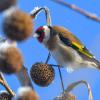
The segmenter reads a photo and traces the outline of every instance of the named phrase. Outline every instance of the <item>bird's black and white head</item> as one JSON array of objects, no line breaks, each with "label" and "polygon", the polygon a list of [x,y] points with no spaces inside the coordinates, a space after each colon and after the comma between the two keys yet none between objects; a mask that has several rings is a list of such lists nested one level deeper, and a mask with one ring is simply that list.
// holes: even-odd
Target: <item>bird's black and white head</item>
[{"label": "bird's black and white head", "polygon": [[37,37],[37,38],[40,43],[47,42],[50,38],[50,33],[51,31],[49,26],[42,26],[38,28],[33,36],[33,37]]}]

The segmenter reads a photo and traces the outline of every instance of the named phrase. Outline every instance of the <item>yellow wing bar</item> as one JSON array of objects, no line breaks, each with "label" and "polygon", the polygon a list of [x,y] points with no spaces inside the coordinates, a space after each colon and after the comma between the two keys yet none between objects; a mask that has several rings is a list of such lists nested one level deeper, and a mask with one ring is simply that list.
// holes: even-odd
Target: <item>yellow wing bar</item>
[{"label": "yellow wing bar", "polygon": [[83,45],[79,45],[75,42],[72,42],[72,44],[78,48],[80,48],[78,50],[85,55],[91,58],[93,58],[93,56],[89,53],[85,51],[84,50],[84,46]]}]

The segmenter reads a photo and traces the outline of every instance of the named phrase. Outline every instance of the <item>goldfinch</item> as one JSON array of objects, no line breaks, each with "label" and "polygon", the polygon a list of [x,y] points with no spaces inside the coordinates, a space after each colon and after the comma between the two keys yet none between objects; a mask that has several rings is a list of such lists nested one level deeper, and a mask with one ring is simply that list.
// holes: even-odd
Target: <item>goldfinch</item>
[{"label": "goldfinch", "polygon": [[77,69],[86,67],[91,68],[100,69],[100,62],[97,60],[95,58],[89,51],[81,42],[77,37],[72,34],[69,30],[63,27],[59,26],[42,26],[38,28],[34,34],[34,37],[37,37],[38,41],[44,45],[50,52],[54,59],[56,60],[57,64],[68,69],[66,70],[69,72],[71,72]]}]

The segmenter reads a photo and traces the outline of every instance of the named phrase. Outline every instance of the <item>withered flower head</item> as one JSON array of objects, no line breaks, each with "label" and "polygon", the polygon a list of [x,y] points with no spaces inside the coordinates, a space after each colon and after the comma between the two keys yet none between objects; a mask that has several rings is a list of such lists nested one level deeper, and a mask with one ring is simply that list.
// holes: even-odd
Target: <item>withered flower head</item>
[{"label": "withered flower head", "polygon": [[10,74],[20,71],[22,67],[23,61],[21,54],[17,48],[12,46],[9,46],[5,48],[0,48],[0,71],[1,71],[7,74]]},{"label": "withered flower head", "polygon": [[11,7],[12,6],[14,6],[16,4],[17,0],[0,0],[0,12],[1,12]]},{"label": "withered flower head", "polygon": [[43,86],[47,86],[51,84],[54,79],[55,75],[55,73],[53,67],[48,65],[49,64],[37,63],[33,65],[30,71],[30,74],[32,79],[37,85],[45,87]]},{"label": "withered flower head", "polygon": [[0,100],[11,100],[12,98],[12,97],[8,92],[4,91],[0,91]]},{"label": "withered flower head", "polygon": [[20,41],[22,41],[26,39],[32,35],[33,27],[32,19],[31,16],[22,11],[18,10],[20,9],[14,8],[12,8],[6,12],[8,13],[6,14],[3,22],[3,26],[4,34],[9,38],[13,40]]},{"label": "withered flower head", "polygon": [[36,93],[29,87],[23,87],[19,88],[17,93],[13,100],[39,100],[39,99]]}]

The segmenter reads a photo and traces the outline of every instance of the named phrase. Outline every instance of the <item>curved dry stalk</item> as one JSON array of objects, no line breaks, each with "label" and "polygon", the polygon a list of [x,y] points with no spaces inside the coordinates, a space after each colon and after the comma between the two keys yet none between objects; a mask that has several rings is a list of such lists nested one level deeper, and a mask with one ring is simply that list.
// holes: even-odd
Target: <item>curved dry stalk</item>
[{"label": "curved dry stalk", "polygon": [[1,71],[0,73],[0,84],[3,85],[10,95],[15,96],[15,94],[11,89],[7,83]]},{"label": "curved dry stalk", "polygon": [[46,7],[36,7],[31,11],[30,16],[31,14],[32,18],[36,19],[38,14],[43,11],[45,12],[46,19],[48,27],[49,26],[51,26],[52,25],[50,12],[48,8]]},{"label": "curved dry stalk", "polygon": [[89,83],[83,80],[76,82],[69,85],[65,91],[67,93],[68,93],[74,89],[77,85],[81,84],[85,84],[87,86],[88,90],[88,92],[89,100],[93,100],[92,93]]},{"label": "curved dry stalk", "polygon": [[69,85],[65,91],[59,96],[54,99],[55,100],[76,100],[76,97],[70,93],[77,85],[81,84],[85,84],[87,86],[88,90],[88,94],[89,98],[87,99],[92,100],[93,100],[91,89],[89,83],[83,80],[80,81],[76,82],[75,82]]},{"label": "curved dry stalk", "polygon": [[70,4],[62,0],[50,0],[64,6],[69,8],[85,16],[90,19],[95,21],[100,22],[100,17],[99,17],[95,14],[93,14],[89,12],[85,11],[82,9],[73,4]]},{"label": "curved dry stalk", "polygon": [[[32,18],[36,19],[38,14],[43,11],[45,12],[46,20],[47,23],[45,23],[49,26],[52,26],[51,17],[49,9],[46,7],[36,7],[31,11],[30,16],[31,14]],[[45,63],[47,64],[51,56],[50,51],[49,53]]]}]

